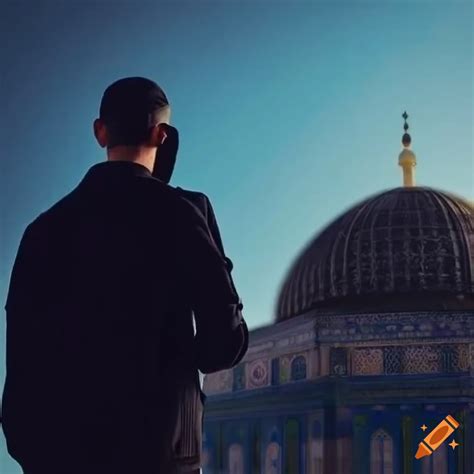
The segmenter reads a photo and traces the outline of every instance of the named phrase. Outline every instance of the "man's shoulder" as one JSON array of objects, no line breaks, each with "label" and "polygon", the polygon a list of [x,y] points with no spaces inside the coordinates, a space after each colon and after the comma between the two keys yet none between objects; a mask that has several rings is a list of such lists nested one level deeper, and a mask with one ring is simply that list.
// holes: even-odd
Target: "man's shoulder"
[{"label": "man's shoulder", "polygon": [[27,225],[26,230],[29,234],[39,230],[47,227],[55,222],[59,216],[66,214],[73,204],[75,195],[75,190],[72,190],[50,206],[50,207],[42,211]]},{"label": "man's shoulder", "polygon": [[[175,217],[180,216],[180,220],[189,221],[196,224],[202,220],[203,209],[207,208],[208,198],[204,193],[174,187],[158,179],[151,177],[139,177],[135,182],[142,192],[137,192],[137,196],[141,195],[140,200],[148,203],[150,207],[146,206],[151,212],[155,205],[155,201],[157,206],[167,208]],[[75,214],[74,210],[81,207],[85,198],[80,192],[80,185],[78,185],[48,208],[39,213],[27,226],[25,230],[30,234],[50,228],[61,222],[65,219],[72,218]]]},{"label": "man's shoulder", "polygon": [[198,191],[186,189],[179,187],[175,187],[176,191],[181,195],[187,199],[191,200],[192,201],[197,201],[208,202],[209,200],[208,196],[205,193]]},{"label": "man's shoulder", "polygon": [[179,187],[175,187],[176,190],[182,198],[191,203],[206,217],[211,206],[210,201],[208,197],[205,193],[197,191],[189,190]]},{"label": "man's shoulder", "polygon": [[148,189],[147,199],[151,206],[153,206],[153,201],[159,202],[166,207],[173,212],[174,217],[178,217],[175,221],[184,225],[191,224],[200,226],[205,222],[202,209],[207,207],[207,196],[203,193],[195,191],[185,190],[181,188],[172,186],[158,179],[151,177],[140,177],[140,184],[145,183],[143,187]]},{"label": "man's shoulder", "polygon": [[140,184],[144,182],[149,191],[150,195],[149,196],[151,204],[155,198],[163,200],[172,207],[175,207],[186,213],[194,212],[194,207],[190,205],[189,201],[193,202],[207,197],[202,193],[192,191],[184,190],[178,187],[174,187],[156,178],[145,177],[141,179]]},{"label": "man's shoulder", "polygon": [[178,187],[174,188],[178,193],[184,197],[196,200],[203,200],[207,201],[209,200],[208,196],[204,193],[203,192],[186,189],[182,188],[178,186]]}]

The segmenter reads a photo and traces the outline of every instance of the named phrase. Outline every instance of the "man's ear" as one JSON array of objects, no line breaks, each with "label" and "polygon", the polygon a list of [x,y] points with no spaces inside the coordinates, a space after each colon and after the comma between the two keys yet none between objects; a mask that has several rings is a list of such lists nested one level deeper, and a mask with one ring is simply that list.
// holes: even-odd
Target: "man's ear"
[{"label": "man's ear", "polygon": [[168,135],[167,133],[167,129],[166,124],[161,123],[154,126],[151,133],[151,142],[153,145],[158,147],[164,143]]},{"label": "man's ear", "polygon": [[103,148],[107,145],[108,140],[106,127],[102,120],[98,118],[96,119],[95,119],[93,123],[93,127],[94,135],[99,145]]}]

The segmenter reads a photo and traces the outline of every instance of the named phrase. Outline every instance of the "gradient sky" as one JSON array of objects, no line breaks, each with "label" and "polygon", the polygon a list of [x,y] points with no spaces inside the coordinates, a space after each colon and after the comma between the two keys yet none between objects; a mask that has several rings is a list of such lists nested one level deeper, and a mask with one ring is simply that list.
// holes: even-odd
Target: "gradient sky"
[{"label": "gradient sky", "polygon": [[[4,1],[1,13],[1,174],[0,295],[3,309],[12,265],[22,233],[29,222],[76,186],[90,166],[105,159],[105,152],[96,143],[91,130],[104,88],[121,77],[138,75],[152,78],[164,88],[172,105],[172,123],[179,128],[181,140],[179,156],[172,184],[205,192],[213,202],[227,253],[235,263],[234,278],[245,305],[245,316],[251,329],[272,322],[276,296],[288,267],[302,246],[331,220],[360,199],[403,183],[397,162],[403,121],[400,114],[407,108],[414,149],[418,156],[417,183],[446,190],[473,200],[473,9],[471,0],[275,1],[166,2],[121,1],[40,1]],[[0,471],[9,474],[21,472],[7,457],[2,432],[0,436]],[[0,320],[0,388],[4,382],[4,316]]]}]

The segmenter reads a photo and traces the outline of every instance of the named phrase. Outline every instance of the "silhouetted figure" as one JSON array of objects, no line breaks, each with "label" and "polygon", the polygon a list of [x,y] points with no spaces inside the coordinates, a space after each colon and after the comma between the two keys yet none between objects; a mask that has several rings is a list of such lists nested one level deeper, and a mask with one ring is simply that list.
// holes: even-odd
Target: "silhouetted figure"
[{"label": "silhouetted figure", "polygon": [[[202,439],[202,421],[205,396],[200,389],[198,371],[208,373],[232,367],[242,359],[248,347],[248,330],[241,313],[242,306],[222,251],[214,241],[203,213],[181,196],[180,192],[152,176],[155,152],[166,140],[165,126],[159,124],[169,122],[170,108],[164,92],[153,82],[143,78],[127,78],[114,83],[105,91],[93,130],[101,147],[107,146],[108,161],[93,165],[76,188],[26,227],[13,268],[7,300],[7,372],[3,398],[3,427],[9,453],[20,463],[26,474],[169,474],[199,471]],[[193,312],[196,322],[196,336],[193,327]]]}]

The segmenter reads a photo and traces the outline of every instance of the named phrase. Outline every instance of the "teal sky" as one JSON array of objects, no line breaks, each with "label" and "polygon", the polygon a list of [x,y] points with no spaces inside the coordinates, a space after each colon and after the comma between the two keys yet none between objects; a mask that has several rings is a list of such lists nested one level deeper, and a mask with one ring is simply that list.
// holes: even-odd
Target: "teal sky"
[{"label": "teal sky", "polygon": [[[251,328],[271,323],[278,289],[291,262],[303,245],[339,213],[370,194],[401,185],[401,171],[397,164],[405,108],[408,112],[414,150],[418,156],[417,182],[473,199],[473,2],[450,0],[297,1],[142,2],[130,1],[78,1],[36,2],[8,1],[3,5],[1,23],[1,135],[2,153],[0,181],[1,222],[0,247],[0,293],[3,309],[11,268],[25,226],[75,186],[90,166],[105,159],[105,153],[96,143],[91,130],[104,88],[120,77],[140,75],[153,79],[164,88],[173,106],[172,123],[180,129],[181,143],[173,184],[207,193],[213,203],[228,254],[235,263],[234,277],[245,306],[245,316]],[[0,471],[9,474],[21,472],[7,457],[0,437]],[[0,387],[4,376],[4,316],[0,321]]]}]

